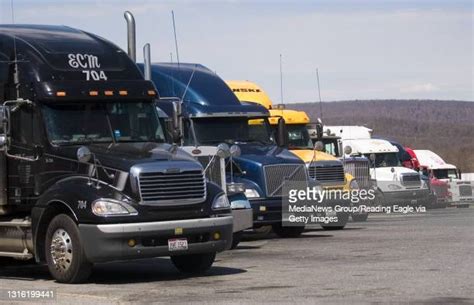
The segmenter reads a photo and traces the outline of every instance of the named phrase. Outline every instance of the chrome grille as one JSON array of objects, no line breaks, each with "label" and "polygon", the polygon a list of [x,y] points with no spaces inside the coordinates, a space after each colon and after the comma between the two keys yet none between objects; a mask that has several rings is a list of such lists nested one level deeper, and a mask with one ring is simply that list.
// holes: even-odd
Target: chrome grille
[{"label": "chrome grille", "polygon": [[419,174],[403,174],[401,179],[402,185],[406,186],[407,187],[420,187],[421,185],[421,179]]},{"label": "chrome grille", "polygon": [[331,184],[340,183],[344,184],[345,180],[345,176],[344,169],[343,165],[337,161],[337,163],[334,162],[318,161],[309,165],[308,169],[310,177],[324,184]]},{"label": "chrome grille", "polygon": [[172,172],[143,172],[139,174],[138,179],[139,190],[141,198],[143,204],[170,205],[188,204],[201,202],[205,200],[206,196],[206,183],[202,170],[192,170],[194,171]]},{"label": "chrome grille", "polygon": [[371,184],[370,179],[370,165],[368,159],[360,159],[356,160],[350,159],[345,159],[344,162],[344,166],[345,172],[353,176],[357,181],[359,187],[364,189],[369,188]]},{"label": "chrome grille", "polygon": [[197,159],[205,169],[211,161],[212,159],[212,162],[207,169],[206,174],[205,172],[206,177],[209,181],[213,182],[220,186],[222,189],[221,169],[221,165],[220,158],[218,157],[212,158],[212,156],[201,156],[197,157]]},{"label": "chrome grille", "polygon": [[290,181],[307,182],[307,173],[306,169],[304,165],[294,164],[281,164],[277,165],[270,165],[264,166],[264,170],[266,191],[267,197],[282,197],[283,186],[285,181]]},{"label": "chrome grille", "polygon": [[460,185],[459,188],[460,196],[467,196],[469,197],[473,195],[472,187],[469,185]]}]

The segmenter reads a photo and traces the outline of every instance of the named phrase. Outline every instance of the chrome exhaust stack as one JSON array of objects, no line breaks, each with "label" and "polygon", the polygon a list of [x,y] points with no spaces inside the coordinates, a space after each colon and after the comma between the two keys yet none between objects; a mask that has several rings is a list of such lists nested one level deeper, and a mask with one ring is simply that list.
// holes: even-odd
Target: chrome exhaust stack
[{"label": "chrome exhaust stack", "polygon": [[127,40],[128,54],[131,59],[135,62],[136,62],[136,30],[135,19],[132,13],[128,11],[127,10],[124,14],[124,18],[126,19],[127,25]]},{"label": "chrome exhaust stack", "polygon": [[143,48],[144,64],[144,76],[145,80],[151,80],[151,53],[150,48],[151,48],[149,43],[146,43]]}]

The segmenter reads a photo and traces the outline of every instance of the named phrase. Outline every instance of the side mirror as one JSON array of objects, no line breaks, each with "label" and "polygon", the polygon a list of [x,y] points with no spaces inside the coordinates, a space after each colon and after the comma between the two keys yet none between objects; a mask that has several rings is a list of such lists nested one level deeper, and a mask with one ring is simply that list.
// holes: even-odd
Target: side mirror
[{"label": "side mirror", "polygon": [[77,158],[80,163],[88,163],[92,157],[92,154],[89,148],[85,146],[80,146],[82,147],[79,147],[76,154]]},{"label": "side mirror", "polygon": [[171,129],[172,139],[173,143],[177,143],[180,144],[182,138],[181,121],[181,102],[179,101],[173,101],[172,125],[172,131]]},{"label": "side mirror", "polygon": [[241,150],[239,146],[234,144],[230,148],[230,155],[233,157],[239,157],[241,154]]},{"label": "side mirror", "polygon": [[344,154],[346,155],[350,155],[352,152],[352,147],[350,146],[345,146],[344,149]]},{"label": "side mirror", "polygon": [[276,139],[278,146],[283,147],[288,147],[288,142],[289,142],[287,129],[286,126],[285,121],[283,118],[279,118],[278,122],[277,131],[277,135]]},{"label": "side mirror", "polygon": [[322,141],[318,141],[316,142],[315,142],[314,146],[314,150],[319,151],[323,151],[324,149],[324,145]]},{"label": "side mirror", "polygon": [[5,134],[1,134],[0,137],[0,151],[4,151],[6,146],[7,140],[6,136]]},{"label": "side mirror", "polygon": [[231,155],[229,146],[225,143],[222,143],[217,146],[217,150],[216,155],[221,158],[225,158],[223,159],[230,157],[230,155]]},{"label": "side mirror", "polygon": [[323,137],[323,124],[319,118],[318,121],[316,124],[316,128],[317,138],[320,139]]}]

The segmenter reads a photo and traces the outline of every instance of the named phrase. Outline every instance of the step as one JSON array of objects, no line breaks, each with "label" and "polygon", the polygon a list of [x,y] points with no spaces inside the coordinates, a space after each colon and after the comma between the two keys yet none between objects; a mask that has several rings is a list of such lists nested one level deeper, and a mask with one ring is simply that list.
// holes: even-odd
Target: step
[{"label": "step", "polygon": [[0,257],[10,257],[12,258],[24,260],[31,259],[33,258],[33,254],[29,253],[10,252],[1,252],[0,250]]},{"label": "step", "polygon": [[31,222],[30,220],[22,219],[14,219],[10,221],[0,221],[0,227],[31,227]]}]

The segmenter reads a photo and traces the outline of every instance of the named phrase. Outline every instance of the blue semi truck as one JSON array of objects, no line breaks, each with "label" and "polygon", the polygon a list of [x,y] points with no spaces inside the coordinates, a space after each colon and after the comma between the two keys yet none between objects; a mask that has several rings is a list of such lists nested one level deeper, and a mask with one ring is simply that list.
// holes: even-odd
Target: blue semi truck
[{"label": "blue semi truck", "polygon": [[[273,131],[268,121],[269,111],[260,105],[241,103],[220,77],[207,68],[199,64],[165,63],[166,64],[151,64],[151,79],[154,83],[160,96],[157,106],[171,116],[179,109],[182,129],[182,138],[178,141],[185,146],[195,146],[198,151],[201,146],[217,146],[223,142],[231,146],[231,150],[240,150],[239,156],[227,162],[227,182],[243,184],[246,196],[249,200],[253,209],[253,227],[258,228],[269,224],[279,237],[298,237],[303,231],[305,226],[289,227],[282,225],[282,205],[284,184],[288,181],[298,182],[308,184],[308,177],[304,162],[285,148],[283,132]],[[280,130],[284,128],[284,121],[280,124]]]}]

